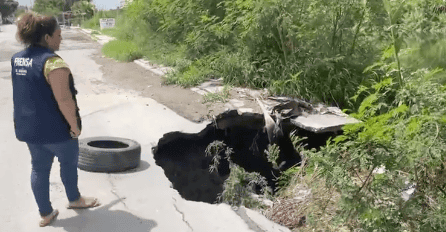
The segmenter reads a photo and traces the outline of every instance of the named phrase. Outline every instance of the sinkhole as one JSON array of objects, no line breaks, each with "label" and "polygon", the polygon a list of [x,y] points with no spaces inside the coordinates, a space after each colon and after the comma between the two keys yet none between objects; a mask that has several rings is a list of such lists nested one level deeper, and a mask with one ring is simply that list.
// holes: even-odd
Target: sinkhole
[{"label": "sinkhole", "polygon": [[166,176],[184,199],[212,203],[216,203],[218,194],[223,191],[223,184],[229,174],[229,162],[225,159],[221,159],[218,165],[217,171],[210,172],[209,168],[212,163],[212,157],[205,155],[206,147],[215,141],[221,141],[233,150],[230,156],[231,161],[243,168],[248,172],[256,172],[265,177],[271,189],[275,189],[275,180],[280,175],[280,171],[293,166],[301,162],[301,156],[295,149],[289,136],[292,131],[299,136],[307,137],[306,143],[308,148],[317,148],[325,144],[327,139],[335,134],[333,132],[321,133],[316,134],[305,130],[299,129],[287,120],[282,121],[283,136],[277,138],[274,142],[281,149],[277,164],[283,164],[278,168],[268,161],[265,151],[270,143],[267,134],[264,130],[265,124],[264,114],[248,113],[239,114],[235,109],[219,115],[214,122],[207,125],[201,132],[193,134],[178,132],[171,132],[164,135],[153,149],[154,158],[157,165],[163,168]]}]

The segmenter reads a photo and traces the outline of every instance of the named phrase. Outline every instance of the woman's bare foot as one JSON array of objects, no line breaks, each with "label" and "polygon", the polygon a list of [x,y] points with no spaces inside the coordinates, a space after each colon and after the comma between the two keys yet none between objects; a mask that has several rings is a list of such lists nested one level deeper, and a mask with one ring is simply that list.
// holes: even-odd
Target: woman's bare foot
[{"label": "woman's bare foot", "polygon": [[69,204],[67,208],[70,209],[79,209],[90,208],[100,206],[100,203],[97,198],[91,197],[85,197],[81,196],[77,201],[71,202]]},{"label": "woman's bare foot", "polygon": [[50,214],[46,216],[42,217],[42,218],[39,224],[40,227],[44,227],[48,225],[53,221],[55,220],[59,213],[57,209],[56,210],[52,210],[54,211]]}]

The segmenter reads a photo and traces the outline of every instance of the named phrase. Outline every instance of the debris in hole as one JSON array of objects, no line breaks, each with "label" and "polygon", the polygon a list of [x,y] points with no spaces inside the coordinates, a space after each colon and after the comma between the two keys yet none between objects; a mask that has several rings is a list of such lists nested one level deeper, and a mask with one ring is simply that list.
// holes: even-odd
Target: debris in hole
[{"label": "debris in hole", "polygon": [[319,134],[324,133],[338,133],[342,131],[342,127],[347,124],[352,124],[360,122],[360,121],[349,116],[336,107],[330,107],[320,104],[314,106],[304,101],[282,97],[270,97],[268,99],[270,104],[275,105],[272,107],[272,112],[276,112],[285,120],[287,120],[298,128],[311,132]]},{"label": "debris in hole", "polygon": [[[218,197],[223,191],[223,185],[230,172],[230,161],[249,172],[256,172],[265,178],[270,189],[275,190],[275,180],[280,176],[280,172],[301,162],[301,156],[294,147],[289,135],[294,131],[300,136],[309,138],[306,141],[308,148],[317,148],[325,143],[328,138],[340,132],[342,125],[350,121],[340,119],[346,116],[332,113],[333,109],[320,107],[314,107],[307,103],[299,101],[277,98],[276,105],[272,108],[273,116],[269,113],[263,101],[257,100],[264,114],[248,113],[240,113],[236,110],[227,111],[215,117],[213,122],[207,125],[201,132],[193,134],[178,132],[171,132],[164,135],[159,141],[157,146],[152,149],[156,163],[164,169],[166,175],[180,195],[187,200],[200,201],[211,203],[215,203]],[[270,144],[276,144],[279,148],[279,155],[276,161],[278,166],[273,165],[269,160],[265,152]],[[206,148],[213,149],[213,155],[206,155]],[[331,121],[332,117],[324,118],[325,115],[336,116],[337,121]],[[318,114],[315,120],[304,120]],[[318,122],[320,120],[329,122]]]}]

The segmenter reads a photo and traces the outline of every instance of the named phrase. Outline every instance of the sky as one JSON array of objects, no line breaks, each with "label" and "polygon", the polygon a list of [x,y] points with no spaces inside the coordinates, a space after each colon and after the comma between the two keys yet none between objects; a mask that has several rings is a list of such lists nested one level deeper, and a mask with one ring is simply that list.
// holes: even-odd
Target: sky
[{"label": "sky", "polygon": [[[116,9],[120,4],[121,0],[93,0],[93,2],[99,10],[103,10]],[[31,6],[31,2],[34,2],[34,0],[15,0],[19,2],[19,5],[24,6]]]}]

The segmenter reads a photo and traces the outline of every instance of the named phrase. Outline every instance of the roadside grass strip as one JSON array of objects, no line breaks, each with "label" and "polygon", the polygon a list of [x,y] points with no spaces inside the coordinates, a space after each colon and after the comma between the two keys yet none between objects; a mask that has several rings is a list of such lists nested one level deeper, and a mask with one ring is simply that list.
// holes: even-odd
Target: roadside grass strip
[{"label": "roadside grass strip", "polygon": [[138,48],[134,43],[120,40],[113,40],[104,45],[102,49],[103,54],[108,57],[113,58],[119,61],[131,61],[136,59],[141,58],[141,55]]}]

